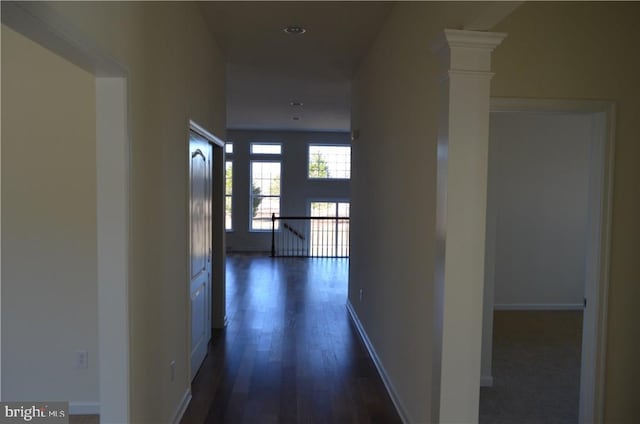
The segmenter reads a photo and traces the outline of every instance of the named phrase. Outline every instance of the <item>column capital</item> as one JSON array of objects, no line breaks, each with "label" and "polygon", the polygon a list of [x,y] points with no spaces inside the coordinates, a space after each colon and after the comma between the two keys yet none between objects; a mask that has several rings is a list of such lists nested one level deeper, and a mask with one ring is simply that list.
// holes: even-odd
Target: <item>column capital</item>
[{"label": "column capital", "polygon": [[508,34],[502,33],[449,29],[445,29],[434,41],[431,46],[431,50],[440,58],[440,63],[443,73],[450,71],[490,72],[490,64],[491,52],[501,43]]}]

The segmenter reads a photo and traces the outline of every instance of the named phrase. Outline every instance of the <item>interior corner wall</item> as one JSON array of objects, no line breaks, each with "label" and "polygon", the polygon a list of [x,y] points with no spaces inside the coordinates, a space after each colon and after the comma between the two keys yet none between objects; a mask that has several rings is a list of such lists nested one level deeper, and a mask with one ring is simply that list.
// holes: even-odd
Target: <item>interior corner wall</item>
[{"label": "interior corner wall", "polygon": [[640,55],[636,54],[640,31],[637,20],[640,15],[640,2],[621,3],[580,2],[572,3],[540,2],[527,2],[492,30],[509,33],[504,43],[494,54],[494,76],[491,96],[571,99],[612,100],[616,102],[616,112],[613,196],[613,207],[606,352],[604,422],[626,423],[640,421],[640,408],[635,389],[640,376],[640,340],[639,336],[640,310],[637,306],[640,295],[640,198],[640,177],[638,131],[638,117],[640,113]]},{"label": "interior corner wall", "polygon": [[[95,77],[3,25],[2,30],[2,213],[3,280],[2,295],[2,400],[61,400],[98,404],[97,278]],[[88,352],[88,367],[84,369],[76,367],[76,350]]]},{"label": "interior corner wall", "polygon": [[432,354],[438,335],[434,333],[434,278],[437,139],[439,103],[439,78],[436,57],[429,49],[429,44],[446,28],[460,28],[474,20],[486,4],[472,2],[400,2],[395,4],[390,16],[356,72],[352,92],[352,129],[361,134],[352,147],[352,220],[349,300],[377,356],[395,402],[407,422],[431,422],[432,394],[441,381],[432,374]]},{"label": "interior corner wall", "polygon": [[271,231],[249,231],[250,219],[250,163],[252,159],[249,146],[254,142],[274,142],[282,144],[282,154],[278,156],[259,156],[260,160],[281,160],[281,216],[308,216],[308,209],[310,200],[350,201],[350,180],[308,180],[308,144],[351,144],[350,134],[345,132],[316,132],[282,131],[228,130],[228,141],[233,142],[234,152],[225,159],[233,161],[233,179],[232,202],[233,230],[227,231],[226,238],[227,252],[260,252],[265,253],[271,251]]},{"label": "interior corner wall", "polygon": [[[167,422],[172,420],[190,388],[188,368],[189,352],[187,327],[188,323],[187,240],[188,132],[190,119],[222,139],[226,137],[225,63],[221,52],[206,25],[197,4],[190,2],[51,2],[45,4],[52,19],[60,20],[103,49],[128,70],[128,85],[131,151],[131,195],[129,300],[131,353],[130,364],[131,422]],[[169,362],[176,360],[175,380],[171,381]]]}]

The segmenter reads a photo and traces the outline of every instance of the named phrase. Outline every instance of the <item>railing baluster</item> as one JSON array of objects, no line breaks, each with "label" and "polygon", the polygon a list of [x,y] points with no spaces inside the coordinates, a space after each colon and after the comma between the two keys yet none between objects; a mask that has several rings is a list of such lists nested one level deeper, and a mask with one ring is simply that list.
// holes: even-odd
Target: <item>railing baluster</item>
[{"label": "railing baluster", "polygon": [[348,217],[277,217],[272,213],[271,238],[271,256],[320,257],[350,257],[350,225]]}]

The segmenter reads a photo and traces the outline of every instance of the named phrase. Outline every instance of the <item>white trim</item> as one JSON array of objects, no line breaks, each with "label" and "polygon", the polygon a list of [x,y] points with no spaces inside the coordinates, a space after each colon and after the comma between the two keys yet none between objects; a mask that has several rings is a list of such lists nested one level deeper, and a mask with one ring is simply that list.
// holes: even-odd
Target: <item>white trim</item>
[{"label": "white trim", "polygon": [[1,5],[2,11],[2,22],[16,31],[29,38],[79,67],[96,76],[127,76],[128,69],[114,58],[97,43],[79,31],[56,13],[50,6],[43,2],[2,1]]},{"label": "white trim", "polygon": [[129,249],[130,195],[130,178],[128,120],[127,79],[98,77],[96,81],[96,140],[97,192],[98,304],[98,329],[100,402],[104,407],[101,416],[103,422],[120,422],[127,419],[128,413],[126,406],[129,401],[129,360],[130,350],[128,290]]},{"label": "white trim", "polygon": [[129,126],[131,121],[127,85],[128,70],[105,51],[93,40],[66,22],[47,3],[25,2],[2,2],[2,22],[8,26],[65,59],[96,76],[96,142],[97,214],[97,257],[99,372],[98,382],[100,398],[98,403],[73,403],[80,410],[90,410],[100,414],[102,422],[124,423],[130,421],[129,364],[130,359],[128,294],[130,263],[130,231],[131,211],[130,190],[130,144]]},{"label": "white trim", "polygon": [[224,141],[207,130],[202,126],[198,124],[193,120],[189,120],[189,129],[197,134],[198,134],[208,140],[209,142],[222,148],[224,153],[225,144]]},{"label": "white trim", "polygon": [[386,371],[371,342],[350,301],[347,299],[346,307],[360,337],[377,369],[379,375],[382,380],[389,395],[403,423],[407,424],[412,422],[406,409],[396,391]]},{"label": "white trim", "polygon": [[480,382],[480,386],[483,387],[492,387],[494,384],[494,380],[493,376],[489,375],[491,376],[481,376]]},{"label": "white trim", "polygon": [[[494,32],[486,32],[471,30],[445,29],[438,38],[432,43],[431,48],[432,52],[437,52],[445,48],[466,48],[489,51],[489,53],[502,43],[507,34]],[[474,65],[483,68],[484,68],[485,62],[481,63],[479,62]],[[476,70],[488,70],[489,63],[487,62],[487,69],[478,69]]]},{"label": "white trim", "polygon": [[[70,401],[69,404],[69,415],[96,415],[100,414],[100,403],[96,401],[92,402],[84,401]],[[105,422],[105,421],[101,419],[101,422]]]},{"label": "white trim", "polygon": [[187,388],[185,391],[179,404],[173,415],[171,422],[173,424],[179,424],[187,409],[189,405],[192,398],[192,394],[190,388]]},{"label": "white trim", "polygon": [[584,306],[581,304],[532,304],[522,303],[524,304],[494,304],[494,310],[499,311],[507,311],[511,310],[516,311],[520,310],[541,311],[574,310],[583,310]]},{"label": "white trim", "polygon": [[614,114],[615,110],[615,105],[612,101],[589,100],[555,99],[518,98],[492,97],[490,101],[490,113],[503,112],[507,113],[522,112],[551,114],[574,113],[593,113],[602,112]]},{"label": "white trim", "polygon": [[603,422],[604,414],[604,393],[607,327],[607,316],[610,264],[612,205],[614,165],[615,123],[616,106],[613,101],[516,98],[491,98],[491,112],[564,113],[585,113],[594,115],[593,138],[591,142],[589,226],[588,231],[585,298],[587,299],[583,322],[582,349],[582,361],[580,391],[579,423]]}]

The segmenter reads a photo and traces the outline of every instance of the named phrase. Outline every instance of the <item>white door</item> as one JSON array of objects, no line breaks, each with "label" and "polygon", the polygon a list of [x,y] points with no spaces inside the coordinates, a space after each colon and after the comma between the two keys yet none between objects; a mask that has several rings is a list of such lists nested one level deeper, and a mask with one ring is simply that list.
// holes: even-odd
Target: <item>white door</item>
[{"label": "white door", "polygon": [[190,138],[190,196],[189,200],[190,222],[190,299],[191,321],[191,377],[195,376],[207,353],[207,347],[211,334],[211,214],[212,184],[212,146],[197,134],[191,133]]}]

